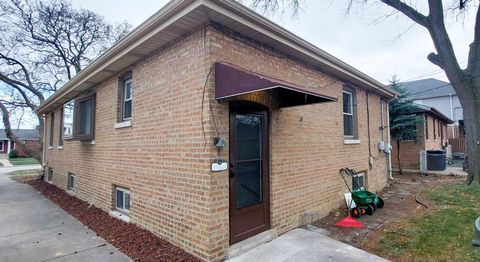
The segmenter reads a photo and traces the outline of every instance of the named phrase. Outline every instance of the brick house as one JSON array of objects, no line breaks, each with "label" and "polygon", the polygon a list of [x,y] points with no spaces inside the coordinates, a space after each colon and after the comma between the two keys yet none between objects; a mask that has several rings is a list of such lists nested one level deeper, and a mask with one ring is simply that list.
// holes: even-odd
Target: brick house
[{"label": "brick house", "polygon": [[[416,126],[417,133],[417,137],[416,141],[404,141],[400,142],[400,156],[402,169],[409,169],[420,170],[420,152],[428,150],[437,150],[441,149],[446,150],[448,143],[448,135],[447,133],[448,125],[453,124],[453,121],[444,115],[438,110],[436,108],[417,104],[416,109],[413,113],[416,114],[419,120]],[[398,169],[398,149],[396,141],[392,141],[392,164],[394,169]]]},{"label": "brick house", "polygon": [[[31,149],[39,153],[41,149],[39,141],[39,135],[36,129],[14,129],[12,131],[14,135],[18,137],[21,142],[25,144]],[[15,142],[10,140],[6,135],[5,129],[0,129],[0,158],[8,158],[10,152],[15,149],[17,152],[19,154],[17,155],[23,157],[28,155],[22,151],[21,148],[16,146]]]},{"label": "brick house", "polygon": [[231,246],[259,233],[280,234],[299,226],[306,211],[316,211],[322,216],[341,205],[346,188],[338,173],[339,169],[347,166],[363,172],[365,185],[372,191],[380,191],[387,183],[388,155],[377,147],[379,141],[389,141],[387,102],[397,94],[380,83],[239,4],[232,1],[208,0],[175,0],[168,4],[98,58],[38,107],[38,112],[45,114],[45,165],[48,181],[120,218],[152,231],[205,261],[218,261],[224,258]]}]

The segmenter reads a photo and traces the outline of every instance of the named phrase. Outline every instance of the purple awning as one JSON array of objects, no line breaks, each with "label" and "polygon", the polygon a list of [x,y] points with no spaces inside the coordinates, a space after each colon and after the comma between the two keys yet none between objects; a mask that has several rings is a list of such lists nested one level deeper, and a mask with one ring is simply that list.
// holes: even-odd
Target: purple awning
[{"label": "purple awning", "polygon": [[333,101],[337,101],[337,99],[332,97],[313,92],[302,87],[276,79],[261,75],[229,64],[221,63],[216,63],[215,68],[215,96],[217,100],[224,99],[244,94],[260,91],[264,91],[268,90],[272,92],[278,92],[278,103],[279,107],[286,107]]}]

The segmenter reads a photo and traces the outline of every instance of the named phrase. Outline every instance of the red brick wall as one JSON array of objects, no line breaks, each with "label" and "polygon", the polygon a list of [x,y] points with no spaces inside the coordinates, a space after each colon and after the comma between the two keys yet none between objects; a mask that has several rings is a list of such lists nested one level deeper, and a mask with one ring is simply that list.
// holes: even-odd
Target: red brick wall
[{"label": "red brick wall", "polygon": [[[40,152],[41,148],[40,144],[38,140],[26,140],[25,143],[25,145],[29,147],[30,149],[38,154]],[[15,149],[20,157],[25,157],[29,156],[21,149],[21,147],[16,145],[15,148]]]},{"label": "red brick wall", "polygon": [[[443,136],[441,136],[441,133],[438,128],[438,123],[439,119],[435,118],[435,137],[434,134],[434,126],[433,128],[434,121],[432,116],[428,115],[427,119],[428,123],[428,139],[426,139],[426,135],[424,122],[417,124],[417,141],[404,141],[400,142],[400,159],[401,167],[405,169],[414,169],[419,170],[420,166],[420,151],[442,149],[442,145],[444,145],[448,139],[446,138],[447,134],[445,128],[443,128]],[[392,140],[392,144],[393,148],[392,153],[392,165],[394,169],[398,169],[398,149],[396,141]],[[420,114],[419,117],[424,121],[424,114]]]}]

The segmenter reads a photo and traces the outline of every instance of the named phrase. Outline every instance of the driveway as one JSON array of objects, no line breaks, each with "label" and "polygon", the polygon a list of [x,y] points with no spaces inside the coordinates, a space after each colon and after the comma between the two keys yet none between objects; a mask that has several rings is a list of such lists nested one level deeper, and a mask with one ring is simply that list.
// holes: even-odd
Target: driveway
[{"label": "driveway", "polygon": [[128,257],[101,238],[63,210],[51,202],[41,194],[28,185],[15,182],[8,177],[6,173],[17,170],[24,170],[41,167],[38,165],[30,166],[8,167],[0,167],[0,257],[2,262],[11,261],[36,261],[103,261],[131,261]]}]

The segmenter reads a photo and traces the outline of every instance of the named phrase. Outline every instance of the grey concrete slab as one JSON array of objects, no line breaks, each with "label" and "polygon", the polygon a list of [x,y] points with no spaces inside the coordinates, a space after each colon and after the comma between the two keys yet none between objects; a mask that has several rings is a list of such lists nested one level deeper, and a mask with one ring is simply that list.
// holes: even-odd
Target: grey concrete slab
[{"label": "grey concrete slab", "polygon": [[[18,183],[9,179],[6,173],[15,170],[15,168],[0,168],[0,211],[0,261],[7,261],[89,261],[131,261],[130,259],[86,227],[77,220],[36,191],[30,186]],[[26,167],[21,167],[17,170],[25,170]]]},{"label": "grey concrete slab", "polygon": [[333,261],[344,262],[358,261],[383,262],[387,260],[354,247],[338,241],[321,234],[302,229],[294,229],[284,234],[272,241],[257,247],[237,257],[227,260],[230,262],[248,262],[252,261],[273,262],[310,262]]}]

